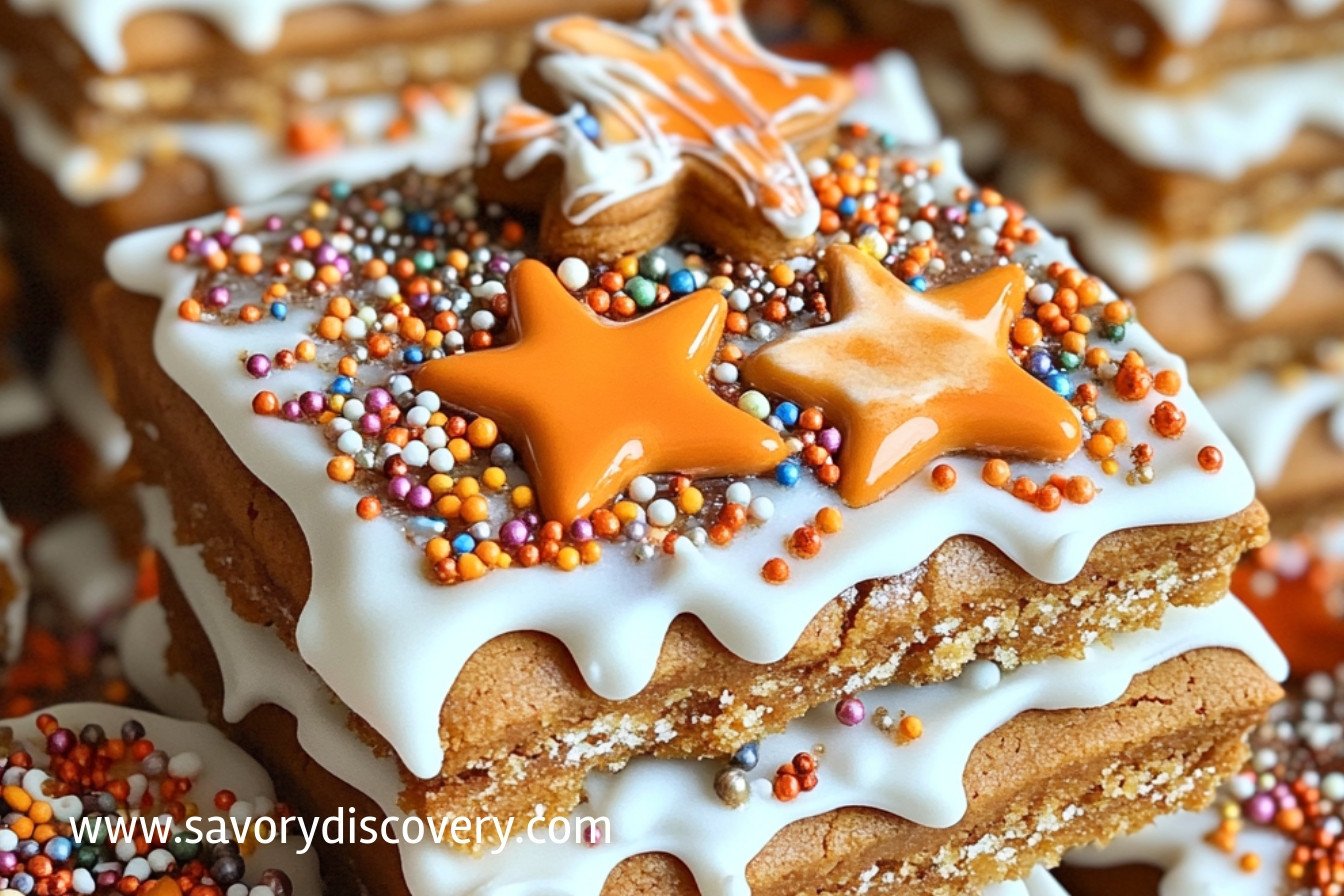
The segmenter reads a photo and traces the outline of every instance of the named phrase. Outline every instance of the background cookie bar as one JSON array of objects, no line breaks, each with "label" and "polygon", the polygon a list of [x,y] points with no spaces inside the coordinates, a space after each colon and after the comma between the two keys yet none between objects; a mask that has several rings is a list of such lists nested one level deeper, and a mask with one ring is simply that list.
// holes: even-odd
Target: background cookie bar
[{"label": "background cookie bar", "polygon": [[240,4],[231,0],[196,3],[97,3],[8,0],[0,6],[0,153],[0,215],[11,221],[16,245],[36,285],[69,308],[68,317],[96,358],[98,339],[82,310],[81,299],[102,274],[101,255],[112,238],[134,230],[258,201],[326,179],[380,177],[409,166],[438,171],[464,163],[478,124],[475,89],[486,77],[515,70],[526,62],[530,28],[543,17],[563,11],[588,11],[620,18],[642,10],[638,0],[526,0],[516,3]]}]

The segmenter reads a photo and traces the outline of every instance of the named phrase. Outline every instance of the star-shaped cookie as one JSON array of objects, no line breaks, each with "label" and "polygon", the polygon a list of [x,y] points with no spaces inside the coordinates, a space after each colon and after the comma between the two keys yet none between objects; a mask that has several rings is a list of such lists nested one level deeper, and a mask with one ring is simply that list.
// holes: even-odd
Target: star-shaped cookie
[{"label": "star-shaped cookie", "polygon": [[778,57],[759,46],[747,30],[735,0],[655,0],[648,18],[632,27],[580,16],[558,18],[537,28],[537,59],[524,83],[524,94],[535,103],[510,107],[487,126],[483,135],[489,158],[478,174],[482,192],[489,198],[543,210],[542,245],[549,254],[604,258],[641,251],[683,233],[730,253],[764,257],[814,236],[821,210],[800,159],[822,146],[854,93],[848,80],[819,66]]},{"label": "star-shaped cookie", "polygon": [[450,405],[493,418],[515,446],[531,478],[543,513],[566,523],[586,516],[612,499],[637,475],[674,472],[697,476],[757,474],[769,470],[789,455],[778,432],[713,393],[705,375],[718,347],[727,314],[726,300],[714,290],[699,290],[633,322],[618,324],[598,316],[566,290],[548,266],[535,260],[522,260],[510,275],[512,344],[444,358],[425,363],[415,375],[416,388],[433,390]]},{"label": "star-shaped cookie", "polygon": [[1081,444],[1081,427],[1077,413],[1068,402],[1025,371],[1007,353],[1009,330],[1025,299],[1025,272],[1017,265],[995,267],[973,278],[922,293],[907,285],[875,259],[851,246],[840,245],[829,248],[823,262],[833,323],[793,333],[758,350],[745,361],[744,374],[754,387],[818,406],[840,423],[844,438],[841,449],[839,490],[846,503],[858,507],[880,499],[937,457],[962,450],[1054,461],[1069,457]]}]

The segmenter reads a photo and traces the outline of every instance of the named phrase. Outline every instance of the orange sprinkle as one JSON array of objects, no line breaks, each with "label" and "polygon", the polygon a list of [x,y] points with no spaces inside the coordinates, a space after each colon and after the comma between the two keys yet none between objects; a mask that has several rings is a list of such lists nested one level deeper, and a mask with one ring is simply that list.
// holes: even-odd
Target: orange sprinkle
[{"label": "orange sprinkle", "polygon": [[933,469],[931,475],[932,482],[937,491],[944,492],[949,490],[955,485],[957,478],[956,470],[951,466],[947,464],[938,464]]},{"label": "orange sprinkle", "polygon": [[787,581],[790,575],[790,570],[788,564],[783,558],[775,557],[766,561],[762,568],[761,575],[769,584],[781,584]]},{"label": "orange sprinkle", "polygon": [[1007,462],[999,458],[994,458],[986,461],[982,470],[982,478],[989,485],[996,488],[1003,487],[1011,476],[1011,470]]}]

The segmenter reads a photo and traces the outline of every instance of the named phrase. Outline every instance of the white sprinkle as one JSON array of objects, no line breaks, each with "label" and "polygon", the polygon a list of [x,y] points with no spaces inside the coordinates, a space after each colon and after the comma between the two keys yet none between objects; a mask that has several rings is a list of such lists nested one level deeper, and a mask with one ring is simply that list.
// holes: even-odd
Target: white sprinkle
[{"label": "white sprinkle", "polygon": [[745,506],[749,504],[751,500],[751,488],[746,482],[738,481],[729,485],[725,492],[725,498],[728,502],[739,504]]},{"label": "white sprinkle", "polygon": [[769,520],[773,515],[775,507],[772,500],[765,496],[759,496],[752,500],[749,507],[750,513],[754,518],[763,522]]},{"label": "white sprinkle", "polygon": [[430,453],[428,448],[421,440],[410,440],[402,450],[401,457],[410,467],[422,467],[428,462]]},{"label": "white sprinkle", "polygon": [[630,484],[628,492],[631,500],[641,504],[646,504],[653,499],[656,493],[656,485],[652,479],[646,476],[637,476]]},{"label": "white sprinkle", "polygon": [[664,527],[671,525],[676,519],[676,508],[670,500],[664,499],[656,499],[648,505],[648,519],[653,526]]},{"label": "white sprinkle", "polygon": [[438,448],[430,453],[428,461],[429,467],[436,472],[443,473],[451,471],[454,467],[455,463],[455,459],[450,451],[446,448]]},{"label": "white sprinkle", "polygon": [[563,285],[571,291],[576,291],[586,285],[589,279],[590,273],[588,265],[580,259],[575,257],[569,257],[560,262],[557,268],[557,275]]}]

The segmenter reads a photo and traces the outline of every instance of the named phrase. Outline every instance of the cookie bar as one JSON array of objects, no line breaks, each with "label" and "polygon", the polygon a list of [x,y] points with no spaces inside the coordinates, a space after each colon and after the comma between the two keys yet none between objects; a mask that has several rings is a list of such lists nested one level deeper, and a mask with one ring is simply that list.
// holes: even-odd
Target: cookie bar
[{"label": "cookie bar", "polygon": [[1064,0],[1014,0],[1047,18],[1067,43],[1095,47],[1112,73],[1154,89],[1185,90],[1236,69],[1315,58],[1344,50],[1344,16],[1337,4],[1281,3],[1268,0],[1213,0],[1209,2],[1185,2],[1181,0],[1101,0],[1084,8]]},{"label": "cookie bar", "polygon": [[[287,807],[278,802],[269,776],[257,761],[210,726],[99,703],[64,703],[19,718],[5,719],[3,743],[5,835],[0,885],[12,892],[132,892],[147,887],[146,893],[171,894],[262,887],[271,892],[319,894],[321,883],[315,856],[278,841],[274,830],[286,825]],[[117,836],[109,825],[142,820],[153,833],[139,837]],[[230,818],[246,819],[254,837],[237,837]]]},{"label": "cookie bar", "polygon": [[907,0],[888,9],[857,3],[852,6],[870,29],[910,52],[925,66],[935,100],[953,132],[987,118],[999,136],[999,148],[1031,154],[1063,169],[1109,212],[1136,223],[1159,240],[1190,240],[1295,224],[1306,209],[1340,206],[1341,122],[1337,105],[1330,98],[1341,77],[1338,51],[1295,62],[1239,68],[1192,90],[1174,93],[1128,84],[1100,66],[1093,44],[1073,44],[1041,14],[1019,0]]},{"label": "cookie bar", "polygon": [[[1236,650],[1197,648],[1196,628],[1235,644],[1280,674],[1275,649],[1232,598],[1210,608],[1171,610],[1161,632],[1117,635],[1115,646],[1081,662],[1058,660],[994,677],[992,662],[976,667],[980,694],[967,700],[965,683],[877,690],[860,698],[877,712],[919,712],[924,734],[916,740],[839,724],[830,706],[821,707],[785,734],[760,743],[755,771],[729,770],[766,785],[773,762],[805,746],[818,756],[817,787],[783,803],[755,785],[746,804],[731,810],[713,796],[721,763],[643,761],[616,775],[593,775],[578,816],[609,818],[615,839],[569,848],[506,844],[498,853],[467,858],[444,848],[378,843],[328,850],[322,857],[329,892],[441,893],[444,880],[456,888],[546,885],[558,893],[716,893],[736,884],[760,893],[795,892],[800,880],[821,892],[959,893],[1026,874],[1033,861],[1053,862],[1060,848],[1143,826],[1157,813],[1205,802],[1213,780],[1243,760],[1242,732],[1279,692]],[[175,544],[167,498],[151,490],[145,500],[151,541],[163,544],[163,599],[172,636],[168,663],[194,682],[233,737],[270,765],[289,790],[310,800],[302,811],[328,817],[342,806],[375,818],[404,812],[385,786],[396,778],[349,731],[308,670],[267,630],[231,614],[223,587],[205,568],[197,548]],[[1087,700],[1094,708],[1058,708],[1084,698],[1037,690],[1047,681],[1093,679],[1099,673],[1114,680]],[[910,774],[883,775],[885,750]],[[959,745],[953,730],[978,738]],[[272,681],[296,681],[278,694]]]}]

